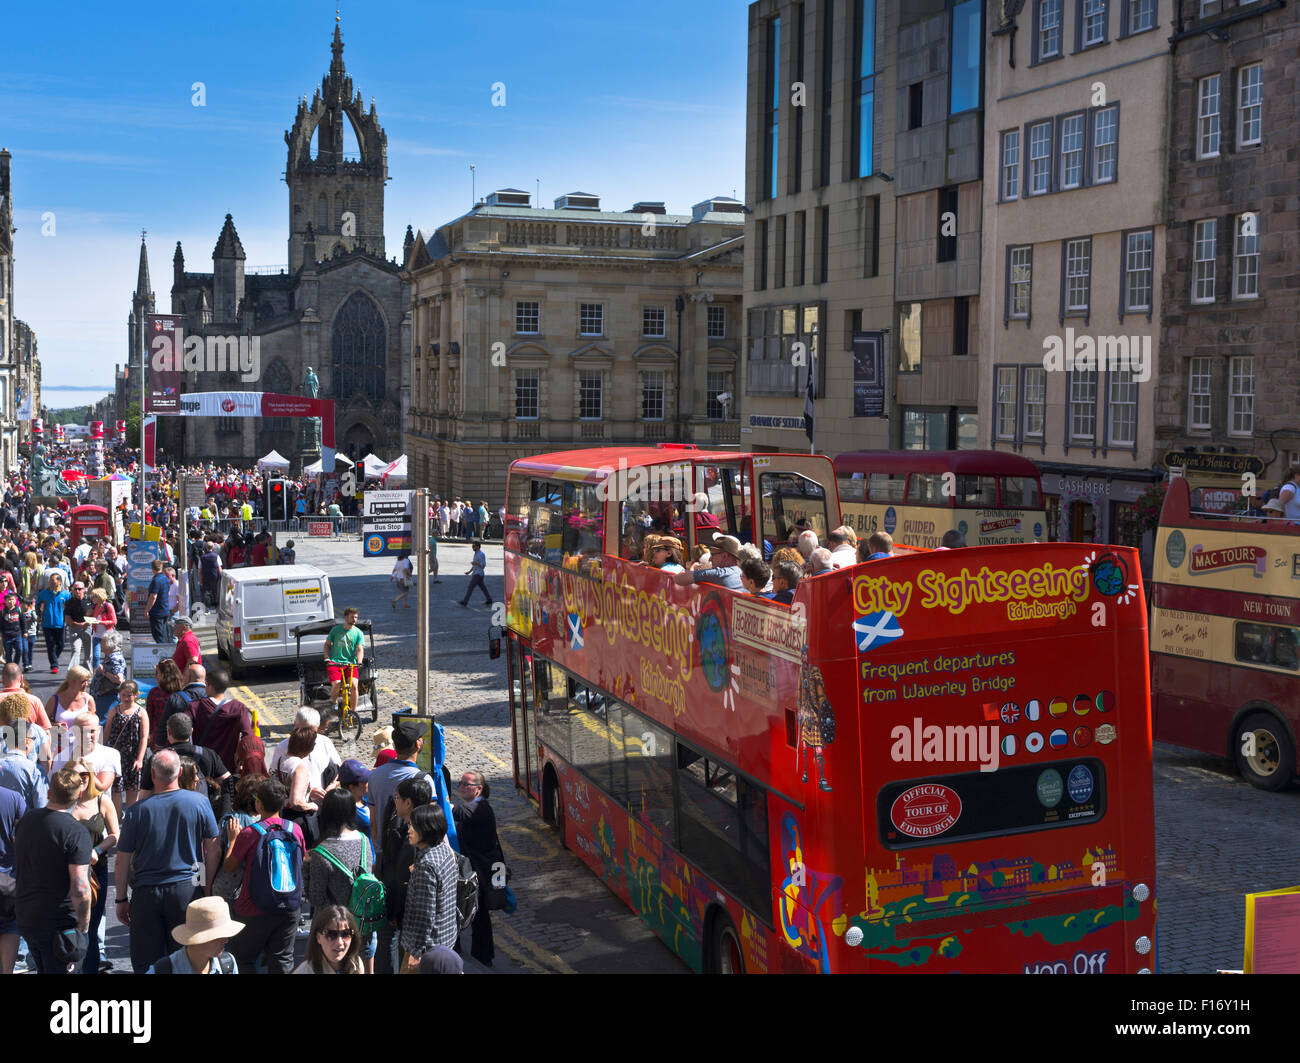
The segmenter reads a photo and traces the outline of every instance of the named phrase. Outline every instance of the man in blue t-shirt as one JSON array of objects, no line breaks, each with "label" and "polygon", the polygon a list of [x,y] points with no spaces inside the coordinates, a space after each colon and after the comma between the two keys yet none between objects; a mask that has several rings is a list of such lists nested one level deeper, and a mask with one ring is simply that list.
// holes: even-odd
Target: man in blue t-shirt
[{"label": "man in blue t-shirt", "polygon": [[674,582],[680,585],[701,584],[713,584],[737,591],[744,591],[738,560],[741,544],[733,535],[715,534],[710,543],[710,555],[708,563],[698,562],[694,569],[674,573]]},{"label": "man in blue t-shirt", "polygon": [[186,909],[193,897],[211,880],[218,866],[218,827],[209,801],[203,794],[179,788],[180,758],[171,748],[157,753],[151,762],[154,796],[130,807],[123,820],[115,865],[117,918],[130,927],[130,956],[134,973],[141,974],[171,950],[171,931],[185,921]]},{"label": "man in blue t-shirt", "polygon": [[164,562],[159,559],[152,562],[153,576],[149,585],[146,607],[152,637],[155,644],[165,644],[171,641],[167,636],[166,621],[171,612],[171,582],[164,571]]}]

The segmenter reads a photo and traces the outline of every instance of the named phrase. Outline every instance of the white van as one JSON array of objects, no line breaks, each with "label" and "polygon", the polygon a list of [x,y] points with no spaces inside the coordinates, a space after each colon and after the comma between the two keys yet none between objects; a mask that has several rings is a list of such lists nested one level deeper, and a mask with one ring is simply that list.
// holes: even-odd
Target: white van
[{"label": "white van", "polygon": [[[291,663],[297,660],[297,647],[293,629],[301,624],[330,619],[335,615],[328,573],[311,565],[297,564],[292,566],[260,566],[237,568],[223,572],[218,603],[217,633],[218,655],[227,658],[232,677],[238,676],[250,665]],[[315,656],[323,655],[324,635],[305,638],[301,648]]]}]

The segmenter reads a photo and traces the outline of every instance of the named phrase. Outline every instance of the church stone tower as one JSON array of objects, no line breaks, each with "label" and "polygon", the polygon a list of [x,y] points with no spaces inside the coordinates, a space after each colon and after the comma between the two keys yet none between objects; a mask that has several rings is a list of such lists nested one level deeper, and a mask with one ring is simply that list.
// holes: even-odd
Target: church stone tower
[{"label": "church stone tower", "polygon": [[[330,69],[310,103],[300,100],[293,128],[285,133],[288,155],[285,179],[290,191],[289,273],[296,273],[304,264],[304,248],[309,224],[314,228],[316,255],[326,259],[339,247],[346,251],[359,248],[384,257],[383,205],[385,184],[388,179],[386,151],[387,138],[378,121],[373,100],[368,113],[344,68],[342,34],[336,17]],[[360,151],[360,159],[344,155],[344,122],[350,122]]]}]

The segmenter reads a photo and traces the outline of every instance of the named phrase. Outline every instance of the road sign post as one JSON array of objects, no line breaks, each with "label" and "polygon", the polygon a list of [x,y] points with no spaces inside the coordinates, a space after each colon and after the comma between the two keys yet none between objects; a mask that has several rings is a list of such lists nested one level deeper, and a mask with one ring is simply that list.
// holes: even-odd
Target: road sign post
[{"label": "road sign post", "polygon": [[429,613],[430,575],[428,560],[428,515],[427,490],[420,489],[414,492],[414,521],[416,538],[414,556],[418,562],[415,567],[419,584],[417,599],[418,614],[417,677],[417,713],[422,716],[429,715],[428,698]]}]

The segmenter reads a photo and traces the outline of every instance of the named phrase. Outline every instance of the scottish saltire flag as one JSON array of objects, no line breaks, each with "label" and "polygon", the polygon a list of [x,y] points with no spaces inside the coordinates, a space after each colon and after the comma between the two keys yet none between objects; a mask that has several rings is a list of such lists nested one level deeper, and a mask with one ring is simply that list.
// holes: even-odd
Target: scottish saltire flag
[{"label": "scottish saltire flag", "polygon": [[804,409],[804,430],[810,441],[811,446],[814,442],[814,403],[816,396],[816,357],[815,352],[810,359]]},{"label": "scottish saltire flag", "polygon": [[882,611],[862,616],[855,620],[853,626],[857,648],[861,652],[866,652],[878,645],[888,643],[902,636],[904,632],[896,616],[891,611]]},{"label": "scottish saltire flag", "polygon": [[569,639],[569,648],[572,650],[580,650],[584,648],[583,631],[583,626],[580,614],[570,613],[568,617]]}]

